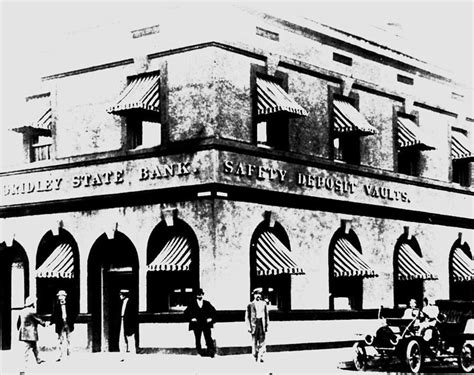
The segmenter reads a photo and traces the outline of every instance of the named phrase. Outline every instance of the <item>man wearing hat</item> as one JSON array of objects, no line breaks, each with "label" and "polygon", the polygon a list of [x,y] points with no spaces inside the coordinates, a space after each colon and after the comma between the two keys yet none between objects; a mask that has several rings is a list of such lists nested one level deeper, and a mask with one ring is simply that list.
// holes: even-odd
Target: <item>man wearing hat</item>
[{"label": "man wearing hat", "polygon": [[56,361],[61,361],[63,357],[70,355],[70,334],[74,329],[76,314],[72,311],[71,304],[66,302],[67,293],[63,290],[59,290],[57,294],[57,300],[55,304],[52,316],[51,321],[55,326],[55,331],[58,336],[58,347],[59,355]]},{"label": "man wearing hat", "polygon": [[245,320],[248,327],[248,330],[252,337],[252,354],[256,361],[264,362],[263,358],[266,351],[266,346],[265,339],[269,320],[267,303],[262,300],[262,288],[256,288],[253,292],[253,301],[249,303],[246,309]]},{"label": "man wearing hat", "polygon": [[198,289],[194,300],[192,300],[184,312],[186,318],[189,322],[189,330],[193,330],[195,337],[195,343],[197,352],[201,355],[204,355],[201,345],[201,335],[204,334],[207,349],[209,357],[214,357],[216,350],[214,341],[212,337],[211,330],[214,324],[216,310],[209,301],[203,299],[204,293],[203,289]]},{"label": "man wearing hat", "polygon": [[19,329],[19,340],[25,342],[25,367],[28,360],[29,351],[32,350],[38,364],[45,362],[39,356],[37,344],[38,338],[38,328],[37,330],[38,323],[45,327],[46,323],[40,319],[36,313],[35,308],[36,299],[34,297],[28,296],[25,301],[24,307],[20,313],[17,324],[17,328]]},{"label": "man wearing hat", "polygon": [[135,335],[137,330],[138,322],[138,317],[137,310],[133,304],[130,298],[130,291],[127,289],[120,289],[120,298],[122,302],[121,307],[121,320],[119,340],[119,346],[122,357],[120,361],[124,361],[126,353],[136,354],[136,348]]}]

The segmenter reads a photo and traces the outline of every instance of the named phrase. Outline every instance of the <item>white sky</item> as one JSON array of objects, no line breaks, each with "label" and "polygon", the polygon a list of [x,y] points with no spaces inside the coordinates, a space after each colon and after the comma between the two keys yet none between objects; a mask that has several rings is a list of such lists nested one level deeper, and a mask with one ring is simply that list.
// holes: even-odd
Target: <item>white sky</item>
[{"label": "white sky", "polygon": [[[471,87],[473,80],[473,48],[474,42],[473,19],[474,0],[454,1],[313,1],[292,2],[244,2],[250,5],[290,14],[303,16],[364,35],[389,35],[381,29],[386,28],[387,22],[397,24],[390,29],[400,36],[397,40],[403,48],[414,53],[420,58],[453,71],[457,80]],[[47,51],[54,48],[67,35],[78,31],[94,29],[107,24],[121,23],[136,24],[143,19],[145,27],[162,7],[173,7],[176,2],[150,1],[54,1],[50,2],[34,1],[29,2],[0,0],[1,22],[1,108],[2,131],[15,125],[19,107],[39,79],[42,64],[47,60]],[[5,147],[4,132],[0,132],[2,139],[1,146]],[[191,2],[195,4],[201,4],[196,1]]]}]

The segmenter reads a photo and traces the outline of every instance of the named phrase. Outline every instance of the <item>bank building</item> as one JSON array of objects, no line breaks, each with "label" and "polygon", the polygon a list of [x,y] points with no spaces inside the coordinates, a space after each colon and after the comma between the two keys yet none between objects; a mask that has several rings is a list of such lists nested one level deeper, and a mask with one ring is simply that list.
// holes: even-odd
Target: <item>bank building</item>
[{"label": "bank building", "polygon": [[[201,287],[218,311],[215,335],[221,348],[251,345],[242,319],[253,288],[261,286],[270,306],[271,345],[316,345],[322,341],[345,343],[375,320],[380,305],[395,314],[412,298],[474,299],[473,226],[473,114],[468,91],[442,70],[389,45],[307,19],[276,16],[237,6],[215,19],[211,12],[195,19],[184,6],[157,15],[155,22],[109,36],[102,49],[89,54],[85,50],[56,59],[38,89],[25,99],[26,121],[2,125],[21,135],[24,159],[0,172],[1,203],[0,276],[1,349],[10,349],[16,340],[16,318],[26,296],[36,295],[40,314],[51,314],[57,290],[64,289],[79,315],[72,339],[73,347],[91,351],[118,350],[119,290],[127,288],[139,303],[139,348],[166,349],[194,347],[182,313],[194,289]],[[51,328],[41,328],[42,345],[56,345]]]}]

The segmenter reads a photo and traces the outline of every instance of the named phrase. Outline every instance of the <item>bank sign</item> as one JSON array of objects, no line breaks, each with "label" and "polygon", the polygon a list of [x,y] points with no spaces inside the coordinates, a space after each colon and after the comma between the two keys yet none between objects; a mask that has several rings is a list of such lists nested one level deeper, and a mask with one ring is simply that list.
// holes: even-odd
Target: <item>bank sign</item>
[{"label": "bank sign", "polygon": [[[300,195],[366,204],[435,213],[468,218],[472,217],[472,196],[396,182],[333,171],[321,168],[216,150],[207,150],[188,155],[174,155],[77,166],[56,167],[49,170],[0,175],[1,196],[0,207],[34,204],[44,202],[66,201],[76,199],[105,196],[127,193],[193,186],[199,191],[201,185],[213,183],[218,184],[225,190],[225,186],[239,186],[284,193]],[[183,199],[195,199],[196,196],[183,197]]]}]

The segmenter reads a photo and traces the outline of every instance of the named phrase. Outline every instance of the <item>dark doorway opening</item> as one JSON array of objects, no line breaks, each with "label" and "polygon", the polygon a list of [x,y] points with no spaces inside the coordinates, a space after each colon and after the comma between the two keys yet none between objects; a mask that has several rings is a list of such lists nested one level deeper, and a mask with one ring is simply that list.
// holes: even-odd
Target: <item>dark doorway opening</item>
[{"label": "dark doorway opening", "polygon": [[[120,289],[130,289],[130,299],[137,309],[138,291],[138,257],[134,246],[130,239],[122,233],[116,231],[114,238],[109,240],[105,234],[98,238],[92,247],[88,262],[88,303],[91,320],[89,331],[90,344],[93,352],[102,351],[119,351],[119,341],[121,306],[119,295]],[[138,347],[139,337],[136,333],[136,342]]]}]

